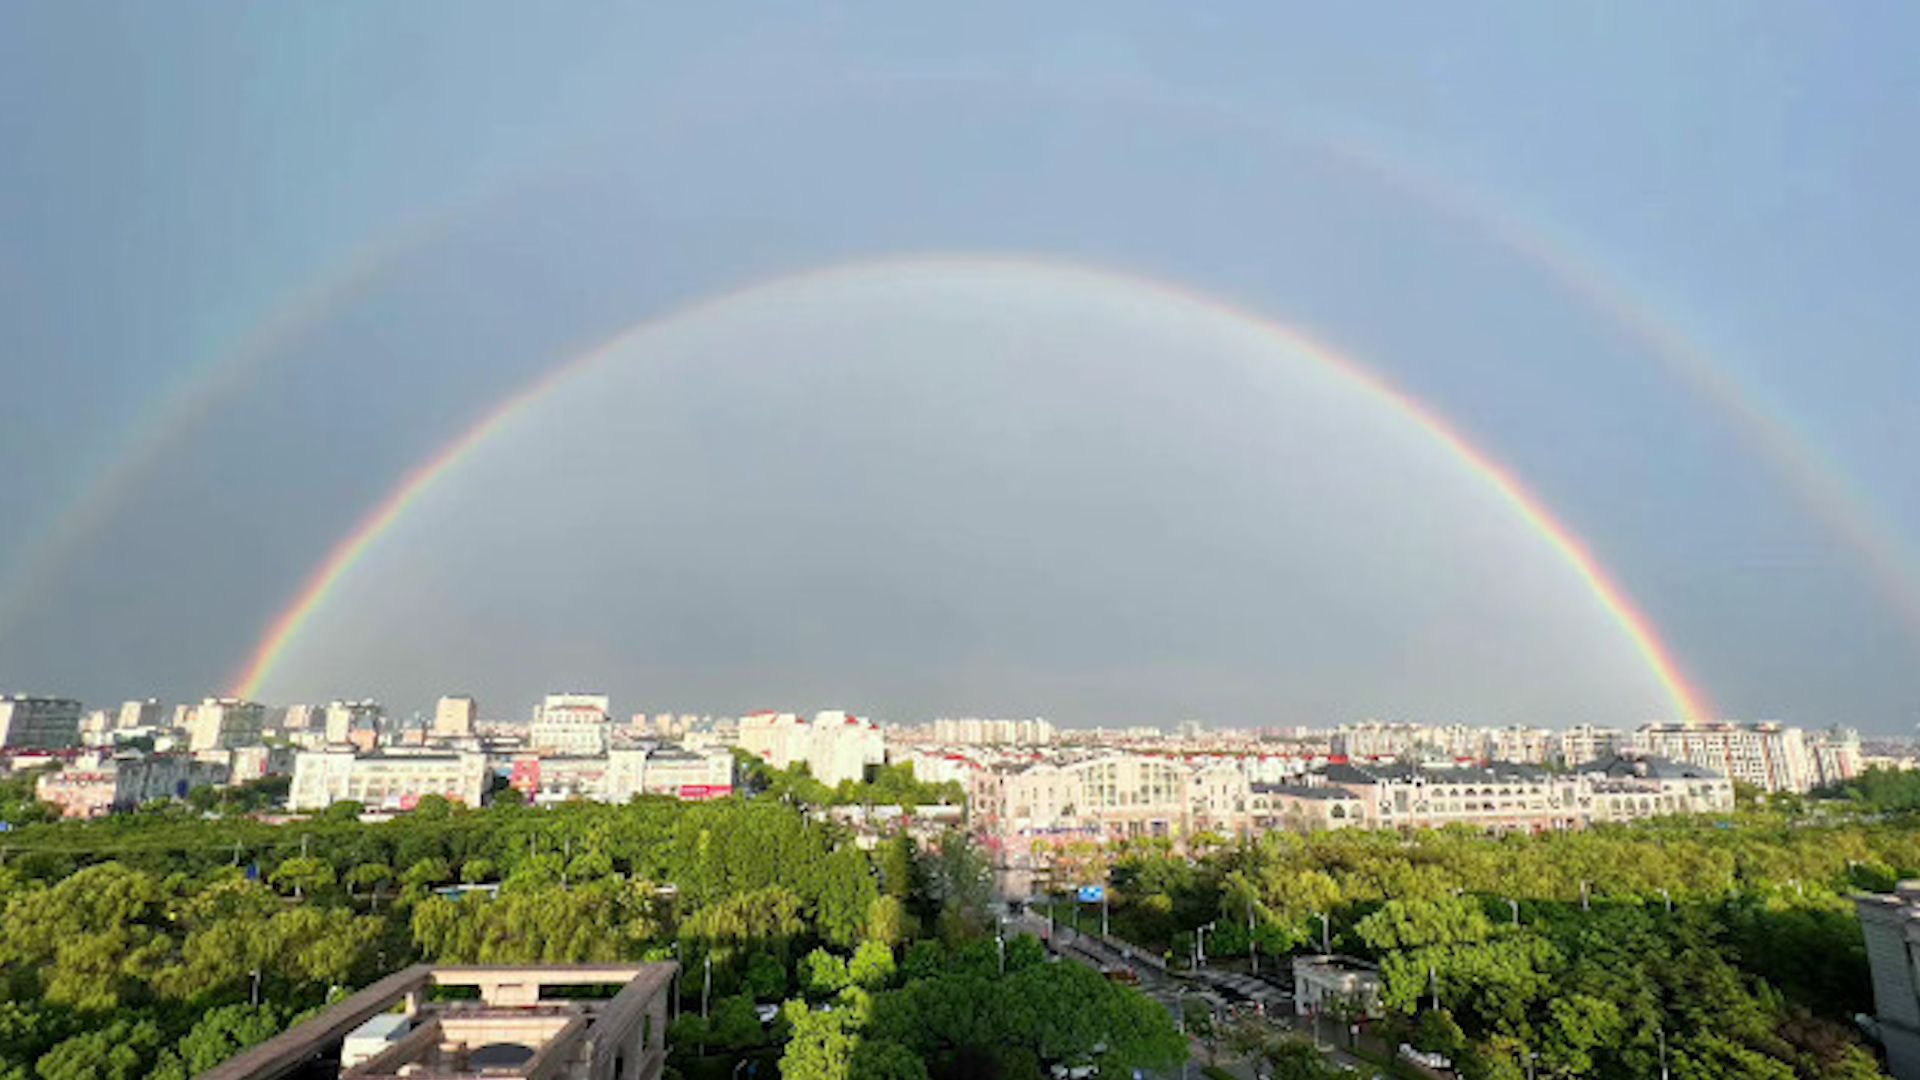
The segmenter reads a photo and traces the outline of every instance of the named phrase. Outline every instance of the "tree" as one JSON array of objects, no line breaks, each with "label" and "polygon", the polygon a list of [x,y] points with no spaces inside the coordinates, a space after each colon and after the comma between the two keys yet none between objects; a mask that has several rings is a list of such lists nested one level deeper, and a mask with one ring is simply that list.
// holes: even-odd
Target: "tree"
[{"label": "tree", "polygon": [[901,900],[891,895],[876,896],[869,905],[865,923],[865,938],[890,947],[897,947],[914,936],[910,915]]},{"label": "tree", "polygon": [[852,983],[871,991],[885,988],[893,981],[897,970],[894,955],[891,949],[878,941],[868,940],[860,943],[847,966],[847,974]]},{"label": "tree", "polygon": [[782,1012],[793,1032],[779,1061],[782,1080],[848,1080],[852,1057],[860,1039],[848,1024],[846,1016],[837,1010],[812,1011],[803,1002],[788,1002]]},{"label": "tree", "polygon": [[746,986],[754,999],[760,1001],[778,1000],[787,992],[788,974],[785,964],[771,953],[762,952],[755,954],[749,962],[745,976]]},{"label": "tree", "polygon": [[238,1004],[215,1009],[206,1014],[165,1054],[155,1073],[156,1080],[168,1080],[175,1076],[182,1080],[205,1072],[246,1048],[271,1038],[283,1028],[283,1016],[275,1005],[270,1003],[257,1006]]},{"label": "tree", "polygon": [[822,936],[830,943],[843,948],[850,947],[858,940],[872,906],[880,897],[868,859],[859,849],[847,845],[836,849],[827,859],[817,910],[816,923]]},{"label": "tree", "polygon": [[809,998],[817,1000],[833,996],[850,984],[849,966],[846,961],[824,949],[815,949],[803,958],[800,965],[800,980],[802,988]]},{"label": "tree", "polygon": [[161,1031],[154,1022],[119,1020],[104,1027],[63,1041],[44,1054],[36,1064],[36,1075],[42,1080],[132,1080],[144,1076],[162,1041]]},{"label": "tree", "polygon": [[893,1041],[868,1039],[859,1043],[853,1050],[847,1071],[848,1080],[928,1080],[928,1071],[921,1059],[905,1046]]},{"label": "tree", "polygon": [[726,1049],[741,1049],[762,1045],[765,1040],[765,1031],[758,1018],[753,1000],[750,996],[743,994],[723,998],[714,1005],[704,1040],[714,1046]]},{"label": "tree", "polygon": [[297,899],[330,888],[335,882],[335,875],[331,866],[318,857],[298,856],[284,861],[269,875],[269,880],[277,887],[285,891],[290,891]]}]

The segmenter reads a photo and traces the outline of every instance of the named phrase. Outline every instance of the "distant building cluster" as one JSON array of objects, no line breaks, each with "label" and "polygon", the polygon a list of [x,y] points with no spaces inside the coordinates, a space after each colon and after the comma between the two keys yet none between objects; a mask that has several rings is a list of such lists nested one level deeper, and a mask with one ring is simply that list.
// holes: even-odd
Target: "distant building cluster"
[{"label": "distant building cluster", "polygon": [[1519,726],[1490,728],[1392,723],[1365,723],[1340,726],[1329,735],[1329,753],[1352,760],[1434,758],[1461,761],[1500,761],[1571,768],[1623,754],[1660,757],[1707,768],[1769,792],[1802,792],[1855,779],[1865,766],[1858,733],[1839,728],[1810,735],[1799,728],[1773,723],[1650,723],[1632,731],[1583,724],[1561,729]]},{"label": "distant building cluster", "polygon": [[1427,828],[1458,824],[1498,832],[1541,832],[1674,814],[1727,812],[1734,807],[1732,781],[1711,769],[1648,756],[1589,763],[1572,772],[1551,772],[1533,765],[1497,761],[1483,765],[1422,765],[1409,762],[1354,764],[1343,759],[1297,760],[1286,779],[1263,779],[1272,768],[1258,759],[1159,756],[1119,750],[1067,758],[981,764],[966,777],[972,823],[990,845],[1017,862],[1041,848],[1075,840],[1102,842],[1148,838],[1180,840],[1202,833],[1244,837],[1275,830],[1307,831],[1336,828]]},{"label": "distant building cluster", "polygon": [[605,693],[549,693],[521,720],[487,719],[469,694],[444,695],[428,716],[394,717],[375,699],[344,699],[279,707],[225,696],[167,707],[151,698],[89,711],[77,699],[0,695],[0,771],[40,767],[39,795],[77,818],[128,810],[155,799],[184,797],[197,788],[287,776],[289,809],[312,812],[345,800],[375,812],[405,811],[429,795],[477,806],[510,789],[536,806],[578,799],[620,802],[642,795],[695,800],[727,796],[736,789],[735,748],[783,770],[802,766],[828,787],[865,778],[881,763],[909,764],[919,781],[956,783],[967,793],[972,826],[990,845],[1017,854],[1058,841],[1252,834],[1272,829],[1393,828],[1465,824],[1496,831],[1557,829],[1671,813],[1716,812],[1730,808],[1735,781],[1770,792],[1803,792],[1852,780],[1867,766],[1920,767],[1908,744],[1868,745],[1847,728],[1812,732],[1776,723],[1656,723],[1629,730],[1584,724],[1563,728],[1363,722],[1324,728],[1213,729],[1189,720],[1168,731],[1152,727],[1059,729],[1044,719],[943,718],[915,726],[887,726],[847,712],[756,712],[734,719],[663,712],[616,721]]},{"label": "distant building cluster", "polygon": [[885,762],[885,746],[882,733],[876,722],[839,711],[823,711],[808,720],[793,713],[757,712],[739,718],[737,746],[782,770],[804,762],[814,778],[830,786],[862,779],[869,768]]}]

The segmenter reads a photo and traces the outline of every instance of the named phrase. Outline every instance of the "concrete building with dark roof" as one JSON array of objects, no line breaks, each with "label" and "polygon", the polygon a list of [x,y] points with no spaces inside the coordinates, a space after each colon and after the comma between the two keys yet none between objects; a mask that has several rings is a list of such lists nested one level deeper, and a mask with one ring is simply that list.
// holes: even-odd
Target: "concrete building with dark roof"
[{"label": "concrete building with dark roof", "polygon": [[[291,1077],[348,1080],[470,1080],[657,1080],[664,1071],[667,1027],[677,964],[436,967],[422,964],[394,973],[306,1021],[203,1074],[200,1080],[277,1080]],[[445,987],[477,987],[478,1000],[437,1000],[432,991]],[[609,997],[550,996],[549,989],[612,988]]]}]

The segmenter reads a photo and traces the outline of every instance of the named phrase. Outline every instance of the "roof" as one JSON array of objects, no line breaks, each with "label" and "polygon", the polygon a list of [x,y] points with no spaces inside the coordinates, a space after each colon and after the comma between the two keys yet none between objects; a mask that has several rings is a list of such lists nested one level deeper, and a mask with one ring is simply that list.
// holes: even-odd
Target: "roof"
[{"label": "roof", "polygon": [[1719,780],[1725,778],[1718,771],[1702,766],[1654,756],[1630,757],[1616,756],[1609,759],[1589,763],[1578,768],[1581,773],[1603,773],[1610,777],[1636,777],[1660,780]]}]

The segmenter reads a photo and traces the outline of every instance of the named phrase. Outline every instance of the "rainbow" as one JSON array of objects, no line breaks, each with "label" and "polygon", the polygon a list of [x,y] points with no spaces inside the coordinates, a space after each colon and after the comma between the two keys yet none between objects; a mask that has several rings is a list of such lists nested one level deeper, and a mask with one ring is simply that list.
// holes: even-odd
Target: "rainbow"
[{"label": "rainbow", "polygon": [[1327,150],[1433,208],[1473,225],[1538,269],[1563,293],[1570,295],[1656,359],[1688,389],[1714,406],[1745,445],[1816,519],[1859,555],[1916,642],[1920,644],[1920,558],[1845,469],[1764,393],[1733,375],[1725,362],[1605,267],[1603,259],[1581,252],[1578,242],[1542,221],[1527,221],[1511,212],[1497,212],[1464,189],[1417,171],[1379,150],[1377,143],[1348,136],[1323,140]]},{"label": "rainbow", "polygon": [[1704,694],[1692,686],[1653,626],[1599,564],[1589,549],[1508,469],[1472,443],[1447,420],[1356,361],[1290,326],[1175,284],[1103,268],[1026,256],[936,254],[855,261],[796,273],[723,292],[639,322],[557,366],[495,406],[451,442],[406,473],[384,498],[331,550],[290,601],[270,622],[230,686],[234,696],[256,698],[299,632],[346,575],[419,498],[478,447],[562,383],[600,363],[638,337],[665,324],[708,312],[753,295],[797,284],[865,274],[944,268],[1035,270],[1098,283],[1143,290],[1253,330],[1274,343],[1318,363],[1384,403],[1429,436],[1487,484],[1530,529],[1549,544],[1625,634],[1681,719],[1699,719],[1713,715]]},{"label": "rainbow", "polygon": [[89,536],[102,528],[167,449],[217,410],[218,406],[245,390],[253,374],[379,286],[398,259],[424,245],[456,218],[451,211],[440,211],[402,229],[383,233],[357,248],[277,304],[224,348],[214,349],[179,378],[160,401],[140,416],[106,460],[49,519],[49,524],[21,548],[0,580],[0,637],[32,606],[39,592],[56,580],[60,566]]}]

